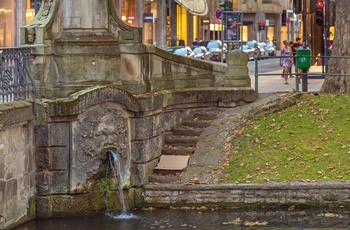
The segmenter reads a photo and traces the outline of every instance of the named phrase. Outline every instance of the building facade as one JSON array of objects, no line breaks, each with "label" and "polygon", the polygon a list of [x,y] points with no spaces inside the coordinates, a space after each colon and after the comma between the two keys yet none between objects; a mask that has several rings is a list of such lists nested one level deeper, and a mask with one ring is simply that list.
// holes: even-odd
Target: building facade
[{"label": "building facade", "polygon": [[[221,40],[223,35],[223,29],[222,22],[217,16],[219,4],[225,0],[205,0],[197,1],[195,5],[188,3],[194,1],[174,0],[113,0],[114,7],[118,15],[125,23],[129,25],[143,28],[143,42],[146,44],[153,44],[161,48],[164,48],[171,45],[186,45],[191,46],[192,42],[196,40]],[[291,0],[230,0],[229,7],[234,11],[238,11],[243,13],[243,21],[242,30],[240,38],[242,42],[253,40],[260,41],[276,39],[278,48],[283,40],[287,40],[294,41],[297,36],[301,36],[302,27],[299,18],[293,13]],[[8,47],[19,46],[19,35],[20,27],[30,22],[35,15],[35,13],[43,0],[0,0],[0,47]],[[258,30],[258,22],[264,21],[266,24],[265,30]],[[203,9],[204,4],[208,9]]]}]

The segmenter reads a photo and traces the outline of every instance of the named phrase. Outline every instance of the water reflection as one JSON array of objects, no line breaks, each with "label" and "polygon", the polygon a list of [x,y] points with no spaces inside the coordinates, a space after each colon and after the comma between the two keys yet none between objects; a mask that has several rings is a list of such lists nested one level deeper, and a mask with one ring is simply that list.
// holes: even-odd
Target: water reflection
[{"label": "water reflection", "polygon": [[249,229],[349,229],[350,223],[350,211],[341,209],[337,210],[314,210],[272,211],[263,210],[257,211],[227,210],[167,210],[157,209],[159,210],[147,211],[135,210],[126,218],[116,214],[88,216],[75,218],[58,218],[46,220],[36,220],[15,229],[18,230],[93,230],[116,229],[126,230],[153,229]]}]

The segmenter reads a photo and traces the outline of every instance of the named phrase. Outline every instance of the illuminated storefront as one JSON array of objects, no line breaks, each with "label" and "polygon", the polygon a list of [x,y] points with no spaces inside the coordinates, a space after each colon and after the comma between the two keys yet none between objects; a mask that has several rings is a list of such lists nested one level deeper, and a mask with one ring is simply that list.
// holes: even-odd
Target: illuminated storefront
[{"label": "illuminated storefront", "polygon": [[0,46],[3,47],[9,47],[14,46],[14,42],[13,42],[16,35],[12,28],[14,28],[15,18],[15,1],[4,0],[0,0]]},{"label": "illuminated storefront", "polygon": [[40,8],[41,0],[27,0],[23,1],[9,0],[0,0],[0,47],[14,47],[19,46],[20,42],[20,27],[28,23],[34,18],[36,11]]}]

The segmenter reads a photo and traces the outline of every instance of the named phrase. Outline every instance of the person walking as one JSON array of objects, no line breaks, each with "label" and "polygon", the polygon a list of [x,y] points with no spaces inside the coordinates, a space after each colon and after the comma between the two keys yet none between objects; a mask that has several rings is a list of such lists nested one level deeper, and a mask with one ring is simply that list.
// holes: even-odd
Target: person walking
[{"label": "person walking", "polygon": [[[301,45],[301,40],[298,36],[296,39],[296,42],[292,45],[291,49],[292,47],[293,55],[293,61],[295,68],[296,66],[296,53],[299,48]],[[298,73],[301,73],[301,69],[298,69]],[[299,77],[299,83],[301,82]]]},{"label": "person walking", "polygon": [[288,77],[291,72],[291,68],[293,64],[292,50],[287,40],[286,39],[283,43],[284,45],[284,49],[283,47],[281,51],[280,66],[283,67],[283,75],[285,82],[284,84],[289,84],[288,81]]}]

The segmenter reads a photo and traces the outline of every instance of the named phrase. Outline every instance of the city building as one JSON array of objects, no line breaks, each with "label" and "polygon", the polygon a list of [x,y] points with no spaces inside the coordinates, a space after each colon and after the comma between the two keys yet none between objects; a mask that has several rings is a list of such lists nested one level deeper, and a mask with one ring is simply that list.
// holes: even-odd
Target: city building
[{"label": "city building", "polygon": [[[118,15],[126,24],[143,28],[143,42],[146,44],[153,44],[161,48],[164,48],[171,45],[186,45],[191,46],[193,41],[200,40],[221,40],[223,35],[223,29],[222,22],[217,14],[220,3],[225,2],[224,0],[200,0],[196,1],[176,0],[112,0],[115,9]],[[302,29],[299,16],[293,13],[293,0],[229,0],[228,7],[234,11],[238,11],[243,13],[243,20],[242,31],[240,35],[240,40],[244,42],[249,40],[264,41],[268,38],[272,41],[275,37],[279,49],[282,40],[289,40],[294,41],[296,37],[300,37]],[[46,0],[0,0],[0,47],[7,47],[19,46],[19,35],[20,27],[31,21],[40,6],[41,2]],[[258,23],[264,22],[265,26],[263,30],[259,30]]]}]

